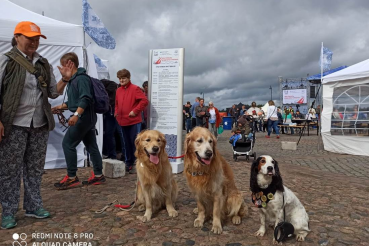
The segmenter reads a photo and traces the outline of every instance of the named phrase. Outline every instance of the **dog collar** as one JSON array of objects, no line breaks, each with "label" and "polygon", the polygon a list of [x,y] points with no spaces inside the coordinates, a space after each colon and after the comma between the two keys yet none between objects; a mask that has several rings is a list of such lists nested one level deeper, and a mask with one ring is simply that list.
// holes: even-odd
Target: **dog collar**
[{"label": "dog collar", "polygon": [[252,202],[255,206],[259,208],[263,208],[267,207],[267,203],[272,200],[274,199],[274,194],[276,193],[277,189],[275,186],[268,186],[268,187],[264,189],[260,189],[260,191],[258,192],[254,192],[251,194]]},{"label": "dog collar", "polygon": [[194,177],[197,176],[201,176],[205,175],[205,173],[200,171],[196,172],[191,172],[188,170],[187,172]]}]

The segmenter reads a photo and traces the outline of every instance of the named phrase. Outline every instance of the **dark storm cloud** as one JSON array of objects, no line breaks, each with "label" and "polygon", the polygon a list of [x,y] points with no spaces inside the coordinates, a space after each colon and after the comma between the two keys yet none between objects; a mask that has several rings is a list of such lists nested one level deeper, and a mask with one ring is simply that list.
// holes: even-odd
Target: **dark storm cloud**
[{"label": "dark storm cloud", "polygon": [[[307,1],[281,0],[252,1],[234,0],[222,1],[210,0],[200,1],[140,0],[134,1],[108,0],[104,1],[88,0],[92,7],[116,39],[118,45],[114,51],[102,49],[94,45],[94,51],[100,58],[109,60],[111,78],[115,79],[117,70],[124,68],[131,70],[133,82],[139,85],[148,78],[148,53],[149,49],[185,47],[185,81],[184,101],[194,101],[195,96],[200,96],[200,92],[204,92],[206,101],[212,100],[220,108],[228,107],[234,103],[255,101],[263,105],[270,97],[269,85],[273,87],[273,99],[279,99],[278,85],[278,76],[299,78],[320,72],[318,63],[321,41],[334,52],[332,67],[354,64],[368,58],[369,1],[362,0],[352,1]],[[13,0],[13,2],[38,13],[45,11],[45,15],[52,18],[76,24],[81,24],[81,1],[71,0],[60,1],[40,0]]]}]

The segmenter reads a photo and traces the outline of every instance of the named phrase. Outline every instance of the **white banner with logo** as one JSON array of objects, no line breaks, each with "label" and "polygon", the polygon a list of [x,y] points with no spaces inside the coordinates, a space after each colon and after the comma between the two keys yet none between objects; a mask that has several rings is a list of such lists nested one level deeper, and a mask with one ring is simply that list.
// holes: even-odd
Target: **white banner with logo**
[{"label": "white banner with logo", "polygon": [[305,89],[294,89],[292,90],[283,90],[283,104],[303,104],[307,103],[307,90]]},{"label": "white banner with logo", "polygon": [[[150,108],[148,113],[149,123],[149,129],[157,130],[165,134],[166,140],[167,142],[166,149],[168,156],[177,157],[182,154],[182,148],[183,100],[183,81],[184,48],[176,48],[174,49],[166,49],[150,50],[149,79],[149,94]],[[179,158],[170,160],[174,173],[179,173],[183,171],[183,159]]]}]

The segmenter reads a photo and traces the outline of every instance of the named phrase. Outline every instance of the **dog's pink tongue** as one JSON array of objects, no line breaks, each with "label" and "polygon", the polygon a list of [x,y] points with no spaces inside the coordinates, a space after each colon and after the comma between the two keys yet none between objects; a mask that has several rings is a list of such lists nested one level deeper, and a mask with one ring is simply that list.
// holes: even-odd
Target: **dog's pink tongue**
[{"label": "dog's pink tongue", "polygon": [[150,155],[150,161],[155,164],[158,164],[159,162],[159,157],[156,155]]},{"label": "dog's pink tongue", "polygon": [[207,165],[211,165],[210,164],[211,159],[205,159],[201,158],[201,161]]}]

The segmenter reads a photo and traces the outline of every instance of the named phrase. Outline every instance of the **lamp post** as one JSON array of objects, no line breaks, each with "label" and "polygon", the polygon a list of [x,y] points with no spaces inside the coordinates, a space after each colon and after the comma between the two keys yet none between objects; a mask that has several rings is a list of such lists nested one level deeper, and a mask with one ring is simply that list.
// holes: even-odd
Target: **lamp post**
[{"label": "lamp post", "polygon": [[272,88],[271,85],[269,89],[271,90],[271,101],[272,99]]}]

